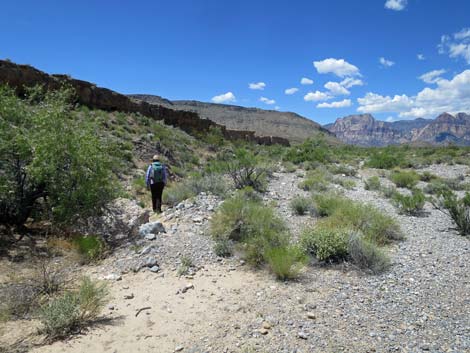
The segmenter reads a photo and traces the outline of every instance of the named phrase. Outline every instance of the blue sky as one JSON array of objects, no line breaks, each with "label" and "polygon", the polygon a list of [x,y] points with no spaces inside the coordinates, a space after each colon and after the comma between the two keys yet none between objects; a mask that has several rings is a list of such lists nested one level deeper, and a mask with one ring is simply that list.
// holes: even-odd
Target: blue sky
[{"label": "blue sky", "polygon": [[[131,1],[105,0],[82,1],[17,0],[3,2],[0,14],[0,58],[8,58],[15,62],[29,64],[50,73],[65,73],[123,93],[143,93],[160,95],[170,99],[193,99],[296,112],[323,124],[345,115],[368,112],[383,120],[436,117],[441,112],[470,111],[470,0],[344,0],[236,1],[226,2],[214,0]],[[301,84],[301,78],[311,79],[314,84]]]}]

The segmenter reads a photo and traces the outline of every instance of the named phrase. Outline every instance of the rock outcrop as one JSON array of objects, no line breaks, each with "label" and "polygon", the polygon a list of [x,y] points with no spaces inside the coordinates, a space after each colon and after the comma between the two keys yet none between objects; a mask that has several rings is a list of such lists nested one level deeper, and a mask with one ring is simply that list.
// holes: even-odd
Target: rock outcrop
[{"label": "rock outcrop", "polygon": [[208,119],[204,119],[194,112],[171,109],[159,104],[151,104],[145,101],[132,99],[127,96],[105,88],[98,87],[92,83],[75,79],[65,75],[50,75],[27,65],[19,65],[8,61],[0,60],[0,83],[7,84],[15,89],[18,95],[24,95],[26,87],[41,85],[50,90],[58,89],[65,84],[70,86],[75,90],[77,103],[87,106],[93,109],[99,109],[109,111],[119,111],[133,113],[138,113],[157,120],[163,120],[166,124],[177,127],[191,134],[208,132],[213,127],[220,129],[225,137],[229,139],[240,139],[261,144],[276,144],[289,145],[289,140],[283,137],[271,136],[259,136],[253,131],[231,130]]},{"label": "rock outcrop", "polygon": [[353,115],[338,119],[335,123],[324,126],[337,136],[337,138],[346,143],[364,146],[382,146],[405,143],[443,145],[451,143],[461,145],[470,145],[470,115],[463,113],[459,113],[454,116],[447,113],[443,113],[434,120],[422,119],[408,120],[393,122],[378,121],[371,114]]},{"label": "rock outcrop", "polygon": [[234,105],[209,103],[196,101],[170,101],[159,96],[149,95],[130,95],[130,97],[138,99],[155,104],[160,104],[168,108],[173,109],[194,112],[203,118],[208,119],[233,130],[245,130],[254,131],[258,135],[274,135],[281,136],[288,139],[292,142],[301,142],[320,133],[332,138],[332,134],[317,123],[311,120],[294,113],[260,109],[243,107]]}]

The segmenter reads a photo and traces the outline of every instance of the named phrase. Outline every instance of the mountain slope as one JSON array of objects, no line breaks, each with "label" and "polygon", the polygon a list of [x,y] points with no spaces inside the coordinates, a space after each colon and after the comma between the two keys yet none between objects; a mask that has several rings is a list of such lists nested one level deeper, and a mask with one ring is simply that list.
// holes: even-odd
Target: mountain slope
[{"label": "mountain slope", "polygon": [[407,120],[392,122],[377,121],[371,114],[353,115],[337,119],[334,124],[330,124],[323,126],[333,133],[343,142],[363,146],[384,146],[393,144],[410,143],[417,143],[444,144],[453,143],[461,145],[470,145],[470,115],[463,113],[458,113],[455,117],[449,113],[444,113],[433,120],[423,119]]},{"label": "mountain slope", "polygon": [[322,132],[328,136],[331,140],[335,140],[330,132],[317,123],[294,113],[260,109],[256,108],[248,108],[232,105],[208,103],[196,101],[170,101],[158,96],[133,94],[129,96],[135,99],[139,99],[150,103],[163,105],[169,108],[179,110],[194,112],[203,118],[208,119],[217,123],[223,125],[232,130],[248,130],[255,131],[257,135],[272,136],[278,136],[286,138],[292,142],[301,142]]}]

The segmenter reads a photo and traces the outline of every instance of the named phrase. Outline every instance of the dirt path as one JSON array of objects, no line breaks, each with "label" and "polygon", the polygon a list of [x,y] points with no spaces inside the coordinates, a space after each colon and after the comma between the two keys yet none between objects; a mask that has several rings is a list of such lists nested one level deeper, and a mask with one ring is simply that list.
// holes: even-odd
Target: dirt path
[{"label": "dirt path", "polygon": [[[450,222],[444,215],[427,206],[428,216],[420,218],[397,215],[393,206],[376,193],[364,190],[362,181],[357,179],[357,188],[344,192],[353,199],[368,202],[397,218],[407,236],[407,240],[391,248],[393,266],[388,273],[378,276],[363,275],[351,269],[348,264],[335,267],[308,267],[299,281],[284,283],[277,281],[265,270],[255,271],[240,264],[237,259],[220,261],[211,254],[207,237],[203,236],[204,223],[198,218],[210,219],[211,214],[204,211],[205,204],[188,208],[188,213],[179,215],[165,215],[164,222],[178,224],[178,229],[156,244],[162,249],[155,256],[168,256],[176,261],[183,251],[205,252],[198,259],[202,268],[190,278],[176,277],[176,264],[170,261],[163,261],[162,271],[156,274],[147,271],[136,274],[123,274],[122,280],[110,282],[112,301],[104,316],[110,320],[94,327],[87,333],[69,340],[33,349],[35,353],[66,352],[172,352],[181,348],[183,352],[298,352],[470,352],[469,319],[469,277],[470,243],[450,229]],[[295,173],[276,174],[270,184],[267,199],[276,201],[279,212],[286,220],[295,236],[306,225],[313,224],[316,220],[308,216],[293,216],[287,204],[293,197],[305,193],[296,187],[301,178]],[[103,276],[103,268],[94,268],[95,276]],[[194,285],[184,293],[176,293],[189,284]],[[136,317],[136,309],[150,306]],[[123,299],[130,293],[134,299]]]}]

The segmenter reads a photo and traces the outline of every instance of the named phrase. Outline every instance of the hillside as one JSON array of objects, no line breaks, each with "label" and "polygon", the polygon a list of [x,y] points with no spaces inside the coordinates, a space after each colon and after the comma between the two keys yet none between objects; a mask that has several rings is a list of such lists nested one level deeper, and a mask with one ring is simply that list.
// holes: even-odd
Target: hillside
[{"label": "hillside", "polygon": [[249,108],[232,105],[208,103],[188,100],[170,101],[159,96],[135,94],[129,96],[149,103],[162,105],[171,109],[193,112],[204,118],[225,126],[229,129],[236,130],[254,130],[256,134],[266,136],[278,136],[286,138],[292,142],[301,142],[321,132],[331,135],[327,130],[317,123],[299,115],[291,112],[281,112],[273,110],[266,110],[255,108]]},{"label": "hillside", "polygon": [[437,145],[452,143],[465,146],[470,145],[470,115],[463,113],[459,113],[454,116],[447,113],[443,113],[435,119],[425,119],[407,120],[392,122],[378,121],[371,114],[352,115],[337,119],[335,123],[323,126],[335,135],[343,142],[363,146],[382,146],[407,143],[421,144],[423,143]]}]

